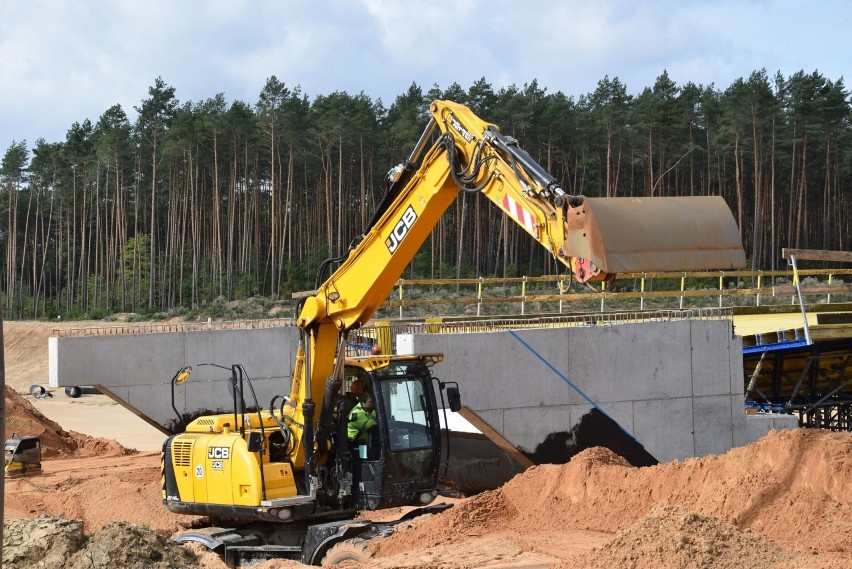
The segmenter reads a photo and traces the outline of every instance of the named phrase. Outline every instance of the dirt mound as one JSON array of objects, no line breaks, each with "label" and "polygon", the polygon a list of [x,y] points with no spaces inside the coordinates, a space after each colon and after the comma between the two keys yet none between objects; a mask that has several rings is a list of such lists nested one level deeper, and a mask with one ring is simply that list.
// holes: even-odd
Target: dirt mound
[{"label": "dirt mound", "polygon": [[781,543],[796,541],[800,550],[813,548],[852,552],[852,497],[847,490],[852,487],[852,434],[813,430],[798,429],[773,432],[753,444],[732,450],[725,454],[643,468],[633,468],[604,449],[591,449],[580,454],[567,465],[535,468],[514,479],[501,489],[507,501],[516,505],[521,513],[519,523],[540,522],[545,512],[555,512],[547,523],[552,527],[570,525],[587,529],[618,531],[639,520],[658,504],[678,505],[700,514],[728,519],[739,527],[753,530]]},{"label": "dirt mound", "polygon": [[[593,448],[579,453],[569,464],[535,466],[497,490],[476,496],[443,514],[426,519],[374,545],[377,557],[397,555],[415,549],[467,541],[492,531],[502,531],[523,542],[521,549],[537,551],[536,541],[545,535],[559,535],[574,529],[617,533],[637,524],[631,538],[650,525],[638,523],[649,515],[653,521],[673,515],[667,509],[652,515],[655,506],[671,505],[697,516],[682,522],[682,533],[705,532],[701,525],[708,516],[727,522],[740,532],[752,531],[798,553],[826,552],[852,556],[852,461],[852,434],[802,429],[771,433],[756,443],[720,455],[641,468],[633,467],[607,449]],[[741,536],[726,544],[724,531],[715,537],[722,540],[714,545],[722,551],[747,539]],[[665,550],[659,535],[647,537]]]},{"label": "dirt mound", "polygon": [[4,519],[3,532],[4,539],[3,548],[3,566],[10,568],[24,568],[40,566],[60,568],[65,566],[66,561],[72,554],[80,549],[85,541],[82,522],[78,520],[70,520],[63,518],[45,518],[36,519]]},{"label": "dirt mound", "polygon": [[111,522],[89,537],[84,536],[82,522],[61,517],[44,517],[35,520],[13,519],[4,522],[3,565],[11,569],[37,567],[48,569],[88,569],[92,567],[144,567],[152,569],[175,569],[197,567],[196,557],[192,551],[170,541],[167,533],[124,522]]},{"label": "dirt mound", "polygon": [[128,449],[113,440],[92,437],[74,432],[68,432],[56,423],[46,417],[11,387],[7,385],[5,391],[6,422],[5,426],[7,437],[11,437],[15,433],[22,435],[39,435],[43,459],[69,457],[117,456],[134,454],[136,450]]},{"label": "dirt mound", "polygon": [[783,550],[777,545],[754,533],[741,531],[729,522],[716,518],[699,515],[676,506],[660,505],[654,507],[648,515],[626,530],[620,532],[607,544],[569,562],[557,565],[557,569],[627,567],[650,567],[728,569],[747,567],[770,567],[793,559],[794,555]]},{"label": "dirt mound", "polygon": [[147,567],[152,569],[169,568],[195,567],[195,555],[189,550],[170,540],[168,533],[124,522],[112,522],[99,530],[89,538],[85,548],[76,554],[69,565],[69,569],[86,569],[92,567]]},{"label": "dirt mound", "polygon": [[197,521],[198,517],[171,513],[162,505],[162,494],[159,453],[140,453],[132,456],[98,457],[48,460],[43,462],[43,472],[37,475],[6,480],[4,505],[6,518],[48,515],[82,520],[86,532],[93,532],[113,521],[124,521],[146,525],[154,529],[173,532],[186,528]]}]

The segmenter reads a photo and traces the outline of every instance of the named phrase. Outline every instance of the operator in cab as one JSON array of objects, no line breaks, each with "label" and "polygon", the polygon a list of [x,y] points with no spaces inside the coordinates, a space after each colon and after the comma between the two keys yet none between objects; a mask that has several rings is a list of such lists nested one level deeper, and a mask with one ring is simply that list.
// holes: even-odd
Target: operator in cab
[{"label": "operator in cab", "polygon": [[351,445],[358,447],[360,458],[367,458],[367,448],[369,444],[369,430],[377,425],[375,405],[372,395],[369,391],[364,391],[360,397],[360,401],[351,411],[348,418],[348,423],[347,436]]}]

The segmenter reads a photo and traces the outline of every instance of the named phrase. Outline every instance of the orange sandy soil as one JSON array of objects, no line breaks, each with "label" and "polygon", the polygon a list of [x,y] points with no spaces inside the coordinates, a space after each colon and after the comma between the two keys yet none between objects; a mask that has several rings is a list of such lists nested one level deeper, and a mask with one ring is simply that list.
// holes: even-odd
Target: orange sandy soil
[{"label": "orange sandy soil", "polygon": [[[373,558],[361,567],[499,568],[542,567],[565,569],[588,567],[838,567],[852,563],[852,433],[795,430],[773,432],[756,443],[719,455],[636,469],[606,449],[594,448],[580,453],[567,465],[539,465],[521,474],[499,489],[456,501],[455,506],[442,514],[420,518],[388,538],[372,543]],[[87,535],[117,520],[171,533],[186,528],[199,519],[168,513],[160,503],[159,453],[129,450],[115,441],[66,431],[30,405],[32,398],[24,393],[29,383],[47,383],[41,379],[17,381],[6,392],[6,431],[41,435],[44,452],[43,473],[34,477],[5,480],[5,520],[60,515],[82,521]],[[225,567],[214,554],[202,554],[194,566],[210,569]],[[5,328],[7,372],[18,368]],[[270,561],[257,566],[264,569],[301,567],[292,561]],[[29,368],[42,365],[31,360]]]}]

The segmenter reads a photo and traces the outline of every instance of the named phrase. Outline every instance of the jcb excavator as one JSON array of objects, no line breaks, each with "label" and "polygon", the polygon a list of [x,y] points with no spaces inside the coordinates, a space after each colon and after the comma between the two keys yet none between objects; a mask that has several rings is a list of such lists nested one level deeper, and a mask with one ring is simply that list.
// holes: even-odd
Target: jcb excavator
[{"label": "jcb excavator", "polygon": [[[233,366],[234,413],[195,418],[184,432],[166,439],[163,449],[163,503],[172,512],[208,516],[221,526],[184,533],[178,541],[199,541],[220,552],[229,564],[236,565],[273,557],[289,557],[307,564],[329,564],[367,558],[366,539],[391,533],[393,523],[377,523],[354,517],[358,511],[416,505],[410,516],[443,508],[429,505],[437,495],[441,451],[440,408],[460,409],[459,388],[433,378],[430,367],[443,359],[439,354],[404,356],[383,354],[346,359],[347,334],[365,324],[379,307],[449,205],[464,191],[486,196],[568,268],[578,282],[609,279],[619,272],[739,268],[746,264],[739,233],[730,210],[720,197],[660,198],[592,198],[567,194],[555,179],[510,138],[460,104],[435,100],[430,106],[431,120],[407,161],[389,171],[387,192],[365,231],[340,258],[326,260],[319,269],[317,290],[298,301],[296,322],[301,331],[289,397],[275,397],[266,410],[256,403],[250,413],[244,401],[244,387],[251,387],[241,366]],[[347,419],[370,411],[365,395],[359,404],[354,397],[359,389],[370,395],[375,409],[367,431],[352,439]],[[340,265],[325,278],[332,264]]]}]

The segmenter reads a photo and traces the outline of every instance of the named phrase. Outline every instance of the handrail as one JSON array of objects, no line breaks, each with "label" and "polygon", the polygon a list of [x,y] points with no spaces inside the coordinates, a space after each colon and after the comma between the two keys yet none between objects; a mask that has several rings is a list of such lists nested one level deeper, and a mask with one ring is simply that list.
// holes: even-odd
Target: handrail
[{"label": "handrail", "polygon": [[[644,311],[646,300],[677,300],[678,309],[707,309],[707,306],[683,307],[687,299],[718,298],[717,307],[722,308],[725,300],[729,306],[758,306],[769,297],[789,297],[790,305],[796,304],[796,286],[790,283],[764,285],[781,278],[793,280],[793,270],[778,271],[738,271],[623,274],[599,292],[567,292],[565,275],[550,275],[534,277],[487,277],[456,279],[398,279],[394,295],[382,304],[382,310],[398,309],[399,319],[405,319],[404,308],[453,305],[476,307],[476,317],[482,316],[482,307],[503,303],[518,305],[518,314],[526,315],[529,305],[539,303],[555,303],[554,308],[546,312],[563,315],[566,305],[573,305],[572,313],[582,312],[600,315],[620,311]],[[258,328],[292,325],[292,318],[270,318],[253,320],[190,322],[152,322],[55,329],[53,335],[59,337],[115,335]],[[852,275],[852,269],[810,270],[799,269],[799,278],[811,276],[828,284],[801,285],[803,296],[826,295],[825,304],[852,302],[852,283],[845,283],[837,276]],[[471,296],[436,298],[417,298],[410,290],[417,286],[456,287],[471,284]],[[724,288],[725,280],[755,278],[758,286],[746,288]],[[676,281],[677,286],[669,290],[652,290],[647,283],[666,279]],[[557,292],[537,294],[530,285],[553,283]],[[718,286],[702,288],[687,288],[688,279],[712,282]],[[520,294],[509,294],[499,286],[517,285]],[[639,301],[638,306],[613,306],[615,301]],[[630,280],[632,290],[622,290]],[[650,310],[669,310],[675,307],[658,308]],[[489,285],[496,286],[497,290],[488,290]]]},{"label": "handrail", "polygon": [[[398,309],[399,318],[405,318],[403,307],[458,305],[476,306],[476,315],[480,317],[483,306],[498,303],[518,304],[521,315],[525,314],[529,303],[558,303],[558,314],[563,313],[564,303],[600,301],[599,312],[605,312],[609,301],[639,300],[638,310],[644,310],[646,299],[673,299],[678,301],[678,309],[684,309],[685,299],[714,298],[718,307],[722,308],[727,300],[738,297],[749,297],[740,304],[761,306],[762,299],[765,305],[768,297],[791,296],[790,304],[795,303],[796,278],[815,277],[828,283],[802,286],[802,294],[809,296],[826,295],[826,303],[830,303],[833,295],[852,295],[852,285],[834,277],[852,274],[852,269],[802,269],[798,270],[634,273],[622,275],[596,292],[567,292],[566,277],[561,275],[550,275],[534,277],[486,277],[455,279],[399,279],[395,288],[395,294],[383,304],[382,309]],[[453,296],[455,291],[444,298],[417,298],[416,287],[461,287],[466,285],[476,287],[471,291],[474,296]],[[537,294],[529,288],[533,283],[540,284],[554,283],[559,293]],[[754,279],[758,285],[746,288],[726,288],[725,283],[732,279],[741,280]],[[649,283],[676,279],[678,287],[668,290],[653,290]],[[687,288],[688,279],[692,279],[691,285],[702,286],[702,281],[718,283],[717,286],[704,286],[700,288]],[[506,291],[499,288],[513,286],[516,290]],[[793,283],[785,282],[776,284],[779,279],[789,279]],[[489,285],[496,288],[496,292],[486,290]],[[630,280],[629,290],[622,290]]]},{"label": "handrail", "polygon": [[[727,270],[725,271],[668,272],[624,273],[618,275],[616,281],[641,278],[679,279],[683,277],[688,278],[717,279],[721,274],[727,277],[788,277],[792,278],[793,270],[777,270],[773,271],[753,270]],[[507,284],[527,282],[554,282],[571,280],[567,275],[546,275],[534,277],[529,276],[511,277],[480,277],[453,279],[408,279],[402,278],[397,282],[409,285],[460,285],[467,284],[476,285],[480,283],[487,284]],[[826,278],[830,275],[852,275],[852,268],[848,269],[799,269],[798,274],[806,276],[825,276]]]},{"label": "handrail", "polygon": [[149,322],[94,326],[71,328],[57,328],[52,331],[52,335],[56,337],[70,337],[162,333],[219,330],[235,330],[269,328],[285,326],[292,326],[294,322],[292,318],[269,318],[269,319],[218,321],[209,320],[205,322]]}]

